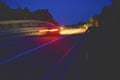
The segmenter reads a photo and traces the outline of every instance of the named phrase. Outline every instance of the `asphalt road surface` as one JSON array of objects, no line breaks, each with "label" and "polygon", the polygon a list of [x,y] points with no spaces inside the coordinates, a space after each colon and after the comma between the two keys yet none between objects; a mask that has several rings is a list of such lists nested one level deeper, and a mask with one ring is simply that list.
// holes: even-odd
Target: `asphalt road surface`
[{"label": "asphalt road surface", "polygon": [[83,34],[78,34],[76,35],[58,36],[24,36],[0,39],[0,80],[85,80],[84,77],[84,73],[82,70],[84,66],[83,64],[82,66],[81,55],[82,57],[80,50],[83,38]]}]

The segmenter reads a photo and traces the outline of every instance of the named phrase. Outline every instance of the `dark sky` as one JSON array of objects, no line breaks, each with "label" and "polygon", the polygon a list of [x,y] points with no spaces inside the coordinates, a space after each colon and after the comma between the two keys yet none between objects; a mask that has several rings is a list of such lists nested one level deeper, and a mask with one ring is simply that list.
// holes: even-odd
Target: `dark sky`
[{"label": "dark sky", "polygon": [[104,6],[108,6],[111,5],[111,1],[109,0],[6,0],[8,5],[12,7],[13,8],[17,8],[17,7],[19,4],[22,8],[27,7],[31,10],[29,11],[34,11],[38,9],[48,9],[49,11],[53,16],[53,17],[55,20],[56,21],[60,24],[62,25],[63,24],[75,24],[82,21],[83,22],[87,22],[89,18],[97,14],[101,13],[101,11]]}]

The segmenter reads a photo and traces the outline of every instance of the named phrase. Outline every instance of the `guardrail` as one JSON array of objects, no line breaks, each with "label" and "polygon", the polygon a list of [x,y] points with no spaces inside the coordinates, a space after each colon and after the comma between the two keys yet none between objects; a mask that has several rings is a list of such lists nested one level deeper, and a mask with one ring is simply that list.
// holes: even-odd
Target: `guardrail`
[{"label": "guardrail", "polygon": [[37,20],[6,20],[4,21],[0,21],[0,24],[14,24],[19,23],[17,24],[22,23],[46,23],[51,25],[55,25],[54,24],[49,22]]},{"label": "guardrail", "polygon": [[12,36],[25,35],[33,34],[34,33],[38,33],[39,32],[36,28],[32,29],[34,28],[28,28],[24,29],[26,28],[22,28],[20,29],[0,29],[0,38]]},{"label": "guardrail", "polygon": [[[0,29],[0,38],[3,37],[11,36],[16,35],[21,35],[30,34],[34,33],[39,32],[36,28],[27,28],[23,27],[25,28],[21,27],[10,27],[9,24],[22,24],[27,23],[25,24],[32,23],[38,23],[39,24],[44,23],[49,24],[54,26],[54,24],[48,22],[36,20],[8,20],[4,21],[0,21],[0,26],[1,24]],[[8,25],[7,27],[5,26]]]}]

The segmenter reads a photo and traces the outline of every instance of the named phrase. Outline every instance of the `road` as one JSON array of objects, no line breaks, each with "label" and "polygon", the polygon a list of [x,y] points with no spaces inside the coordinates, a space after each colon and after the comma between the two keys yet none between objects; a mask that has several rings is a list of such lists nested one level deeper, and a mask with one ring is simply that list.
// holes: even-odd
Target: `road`
[{"label": "road", "polygon": [[80,50],[83,38],[83,34],[78,34],[77,35],[73,35],[49,36],[42,36],[36,35],[23,36],[0,39],[0,80],[69,80],[67,79],[71,78],[71,80],[75,79],[76,80],[83,80],[84,76],[82,75],[82,71],[81,71],[83,66],[80,60],[81,56]]}]

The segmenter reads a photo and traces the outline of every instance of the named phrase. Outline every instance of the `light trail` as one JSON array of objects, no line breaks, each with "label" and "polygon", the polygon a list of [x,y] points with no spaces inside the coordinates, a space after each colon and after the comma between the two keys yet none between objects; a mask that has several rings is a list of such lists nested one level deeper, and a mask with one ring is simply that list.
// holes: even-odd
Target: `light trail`
[{"label": "light trail", "polygon": [[67,35],[78,34],[83,33],[87,30],[86,29],[78,28],[77,29],[73,28],[71,29],[63,29],[60,31],[60,35]]}]

